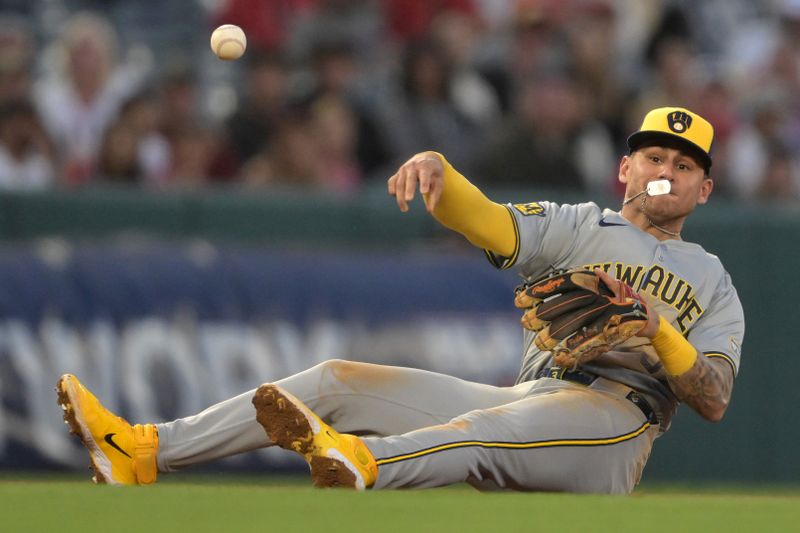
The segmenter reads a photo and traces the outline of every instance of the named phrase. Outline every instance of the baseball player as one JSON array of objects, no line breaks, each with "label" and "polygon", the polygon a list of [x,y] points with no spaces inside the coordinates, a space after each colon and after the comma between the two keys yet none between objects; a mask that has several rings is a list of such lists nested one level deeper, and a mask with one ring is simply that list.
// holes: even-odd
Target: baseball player
[{"label": "baseball player", "polygon": [[217,404],[194,416],[166,423],[131,426],[105,409],[71,374],[63,376],[56,387],[66,422],[87,447],[97,483],[142,484],[154,482],[158,472],[172,472],[191,465],[274,444],[302,455],[309,463],[314,485],[365,488],[433,487],[466,481],[481,489],[630,493],[637,484],[656,438],[667,430],[680,401],[711,421],[720,421],[728,405],[744,335],[743,311],[735,290],[719,259],[679,237],[685,220],[698,204],[707,202],[714,184],[709,176],[713,127],[695,112],[680,108],[658,108],[647,114],[640,129],[628,138],[630,153],[621,158],[618,178],[627,188],[621,211],[602,210],[594,204],[560,205],[546,201],[505,205],[491,202],[439,154],[427,151],[411,158],[389,179],[388,189],[403,212],[419,190],[428,211],[440,222],[485,251],[490,262],[498,268],[516,268],[524,280],[513,300],[523,310],[524,350],[520,374],[514,387],[496,387],[420,370],[334,360]]}]

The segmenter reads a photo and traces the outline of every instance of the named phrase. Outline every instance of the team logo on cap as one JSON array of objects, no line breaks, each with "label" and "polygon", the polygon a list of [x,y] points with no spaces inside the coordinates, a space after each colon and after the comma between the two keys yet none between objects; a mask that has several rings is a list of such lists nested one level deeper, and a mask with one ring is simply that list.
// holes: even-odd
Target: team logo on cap
[{"label": "team logo on cap", "polygon": [[679,134],[683,134],[691,127],[692,117],[688,113],[681,111],[674,111],[667,116],[669,127],[672,131]]}]

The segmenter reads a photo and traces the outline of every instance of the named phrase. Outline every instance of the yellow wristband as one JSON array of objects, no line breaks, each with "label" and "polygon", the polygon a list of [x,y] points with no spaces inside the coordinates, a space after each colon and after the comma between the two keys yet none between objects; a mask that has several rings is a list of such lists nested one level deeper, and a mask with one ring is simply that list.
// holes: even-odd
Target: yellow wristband
[{"label": "yellow wristband", "polygon": [[697,358],[697,351],[663,316],[659,318],[659,327],[658,331],[651,341],[652,345],[656,351],[664,367],[669,374],[673,376],[678,376],[689,370],[694,364]]}]

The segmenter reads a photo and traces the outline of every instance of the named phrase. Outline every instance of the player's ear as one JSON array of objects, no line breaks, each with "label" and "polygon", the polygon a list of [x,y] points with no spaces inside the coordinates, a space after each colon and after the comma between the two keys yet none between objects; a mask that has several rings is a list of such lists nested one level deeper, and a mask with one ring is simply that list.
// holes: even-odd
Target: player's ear
[{"label": "player's ear", "polygon": [[713,189],[714,183],[712,179],[705,177],[702,183],[698,192],[697,203],[701,205],[707,203],[709,197]]},{"label": "player's ear", "polygon": [[628,173],[629,175],[630,169],[631,159],[632,155],[624,155],[621,160],[619,166],[618,179],[620,183],[627,184],[629,180]]}]

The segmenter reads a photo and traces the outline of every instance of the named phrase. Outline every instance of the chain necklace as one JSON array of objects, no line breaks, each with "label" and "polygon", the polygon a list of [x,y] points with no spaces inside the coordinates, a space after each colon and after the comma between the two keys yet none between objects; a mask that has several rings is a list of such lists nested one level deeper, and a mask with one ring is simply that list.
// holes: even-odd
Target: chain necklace
[{"label": "chain necklace", "polygon": [[647,220],[651,227],[653,227],[658,230],[668,235],[678,238],[680,237],[680,232],[674,232],[666,229],[660,226],[655,224],[650,218],[646,216]]},{"label": "chain necklace", "polygon": [[666,229],[654,223],[646,213],[645,208],[647,197],[647,195],[642,196],[641,209],[651,227],[653,227],[663,233],[673,237],[680,238],[680,232],[674,232]]},{"label": "chain necklace", "polygon": [[666,229],[654,223],[646,213],[645,211],[646,201],[648,197],[646,193],[648,191],[644,190],[643,191],[629,198],[623,199],[623,207],[638,197],[642,196],[641,206],[640,207],[641,211],[645,216],[650,226],[667,235],[678,238],[680,237],[680,232],[674,232]]}]

